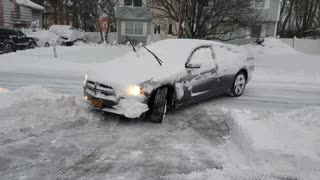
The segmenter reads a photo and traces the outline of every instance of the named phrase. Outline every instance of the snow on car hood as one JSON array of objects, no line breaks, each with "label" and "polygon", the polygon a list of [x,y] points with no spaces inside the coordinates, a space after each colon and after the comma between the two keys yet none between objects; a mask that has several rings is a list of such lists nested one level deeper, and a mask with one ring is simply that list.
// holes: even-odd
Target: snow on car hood
[{"label": "snow on car hood", "polygon": [[172,78],[177,77],[180,73],[180,77],[181,76],[185,75],[185,70],[184,63],[180,63],[176,62],[174,63],[170,63],[159,55],[158,56],[164,63],[161,67],[154,57],[150,54],[144,50],[140,49],[138,53],[138,58],[136,53],[129,53],[124,56],[117,58],[106,63],[101,64],[97,64],[88,74],[88,79],[90,80],[99,82],[112,87],[118,92],[125,92],[128,86],[136,85],[140,85],[142,83],[151,79],[155,81],[159,80],[163,80],[167,78]]}]

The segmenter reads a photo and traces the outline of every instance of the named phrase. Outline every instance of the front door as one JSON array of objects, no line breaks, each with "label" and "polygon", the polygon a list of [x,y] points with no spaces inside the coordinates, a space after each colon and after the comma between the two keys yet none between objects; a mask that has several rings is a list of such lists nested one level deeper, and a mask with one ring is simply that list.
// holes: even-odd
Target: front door
[{"label": "front door", "polygon": [[195,101],[203,99],[213,95],[217,91],[219,87],[218,88],[219,83],[217,77],[217,65],[214,60],[214,54],[210,46],[204,46],[196,49],[191,55],[186,65],[187,77],[187,85],[189,90],[191,101]]}]

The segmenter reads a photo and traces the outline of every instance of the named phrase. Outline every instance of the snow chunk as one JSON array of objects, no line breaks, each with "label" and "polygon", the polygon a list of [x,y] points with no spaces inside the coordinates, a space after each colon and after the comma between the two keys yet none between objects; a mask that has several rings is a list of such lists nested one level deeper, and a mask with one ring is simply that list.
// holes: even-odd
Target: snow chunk
[{"label": "snow chunk", "polygon": [[265,38],[265,39],[264,43],[260,46],[255,44],[241,46],[248,51],[246,53],[251,55],[249,56],[255,56],[259,54],[272,54],[276,55],[283,54],[301,54],[293,48],[287,44],[286,44],[279,39],[273,38]]},{"label": "snow chunk", "polygon": [[142,103],[139,99],[133,98],[127,98],[129,99],[124,99],[120,100],[119,104],[114,107],[116,109],[121,112],[128,118],[139,118],[141,114],[149,110],[148,105],[144,103]]}]

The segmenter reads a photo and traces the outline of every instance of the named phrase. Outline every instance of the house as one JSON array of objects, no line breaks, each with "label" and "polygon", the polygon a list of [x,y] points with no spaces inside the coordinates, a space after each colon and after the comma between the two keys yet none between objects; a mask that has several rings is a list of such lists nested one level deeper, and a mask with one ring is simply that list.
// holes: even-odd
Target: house
[{"label": "house", "polygon": [[117,21],[118,43],[125,43],[128,41],[127,38],[131,40],[135,44],[142,42],[143,44],[147,43],[148,37],[150,38],[153,32],[152,15],[150,8],[148,8],[148,3],[150,3],[150,0],[120,0],[115,10],[115,14]]},{"label": "house", "polygon": [[[219,39],[226,40],[235,39],[232,41],[243,41],[245,39],[254,39],[268,37],[275,37],[277,32],[277,25],[279,20],[280,14],[281,0],[251,0],[251,4],[255,11],[255,15],[258,15],[253,25],[248,25],[250,23],[243,22],[243,24],[248,24],[247,26],[237,28],[232,32],[214,37]],[[177,36],[178,28],[178,22],[167,19],[159,18],[161,19],[153,18],[153,24],[161,24],[161,37],[166,38],[173,38]],[[235,25],[231,22],[226,21],[220,28],[223,29],[229,26],[231,27]],[[210,27],[210,21],[207,22],[207,27]],[[210,6],[210,0],[208,2],[208,6]],[[156,14],[157,10],[154,10]],[[216,31],[220,31],[217,28]]]},{"label": "house", "polygon": [[29,0],[0,0],[0,26],[4,27],[25,28],[29,28],[32,24],[33,22],[37,22],[39,27],[41,28],[42,26],[41,21],[42,23],[42,13],[43,7]]},{"label": "house", "polygon": [[252,0],[252,4],[255,9],[259,12],[259,17],[257,18],[257,22],[255,25],[249,26],[245,29],[241,31],[241,30],[230,35],[232,39],[232,36],[237,37],[235,36],[246,37],[247,39],[254,38],[276,37],[277,29],[277,25],[280,18],[280,16],[281,0]]}]

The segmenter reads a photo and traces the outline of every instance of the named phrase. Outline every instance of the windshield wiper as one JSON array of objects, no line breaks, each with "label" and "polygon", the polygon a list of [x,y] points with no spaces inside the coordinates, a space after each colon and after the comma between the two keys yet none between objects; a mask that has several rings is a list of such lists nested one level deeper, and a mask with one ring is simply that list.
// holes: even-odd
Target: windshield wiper
[{"label": "windshield wiper", "polygon": [[161,59],[150,50],[145,46],[143,44],[142,47],[143,47],[151,54],[152,54],[160,65],[161,67],[163,63],[163,61]]},{"label": "windshield wiper", "polygon": [[[143,47],[151,54],[152,54],[160,65],[161,67],[163,63],[163,61],[161,59],[150,50],[145,46],[143,44],[142,47]],[[129,38],[126,36],[125,36],[127,40],[127,42],[128,40],[130,44],[132,47],[134,52],[137,53],[137,57],[138,55],[138,53],[136,49]]]},{"label": "windshield wiper", "polygon": [[125,36],[127,40],[128,42],[129,40],[129,42],[132,47],[134,52],[137,53],[137,50],[136,49],[129,38],[126,36]]}]

